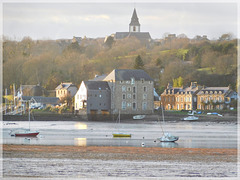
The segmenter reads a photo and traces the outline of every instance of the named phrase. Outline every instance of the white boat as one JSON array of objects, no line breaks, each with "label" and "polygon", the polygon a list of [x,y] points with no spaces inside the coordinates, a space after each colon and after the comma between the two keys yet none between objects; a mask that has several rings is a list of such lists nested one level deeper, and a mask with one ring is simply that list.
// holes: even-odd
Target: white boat
[{"label": "white boat", "polygon": [[30,100],[29,102],[29,111],[28,109],[29,113],[28,115],[29,125],[29,129],[23,129],[12,131],[10,133],[11,136],[18,136],[27,137],[31,136],[32,137],[36,137],[39,133],[39,131],[31,131],[30,128],[30,110],[31,112],[30,105]]},{"label": "white boat", "polygon": [[[115,132],[117,133],[112,133],[113,137],[123,138],[126,137],[131,137],[131,134],[127,133],[119,132]],[[120,123],[120,110],[119,113],[117,120],[117,124],[119,127]]]},{"label": "white boat", "polygon": [[174,136],[169,133],[164,133],[164,135],[162,137],[158,138],[157,139],[162,142],[174,142],[178,140],[180,138],[178,136]]},{"label": "white boat", "polygon": [[[156,139],[162,142],[174,142],[178,140],[180,138],[178,136],[174,136],[169,133],[165,133],[163,130],[162,126],[161,125],[163,136],[159,138]],[[164,118],[164,116],[163,107],[162,110],[163,123],[165,123]]]},{"label": "white boat", "polygon": [[200,117],[193,116],[189,116],[184,118],[183,119],[183,120],[190,121],[194,120],[198,120],[199,118]]},{"label": "white boat", "polygon": [[136,115],[132,117],[134,118],[132,119],[135,119],[140,120],[145,118],[145,115]]}]

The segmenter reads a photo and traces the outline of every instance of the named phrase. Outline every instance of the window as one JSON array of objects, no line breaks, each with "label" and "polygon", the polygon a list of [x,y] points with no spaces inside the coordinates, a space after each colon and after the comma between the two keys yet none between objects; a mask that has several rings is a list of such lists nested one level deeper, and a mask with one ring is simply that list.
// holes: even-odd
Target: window
[{"label": "window", "polygon": [[133,93],[136,93],[136,87],[133,87]]},{"label": "window", "polygon": [[127,90],[130,91],[131,91],[131,87],[128,87]]},{"label": "window", "polygon": [[143,100],[146,100],[147,98],[147,94],[143,94]]},{"label": "window", "polygon": [[122,96],[122,99],[126,99],[126,95],[124,93]]},{"label": "window", "polygon": [[178,98],[177,96],[176,101],[179,102],[179,97]]},{"label": "window", "polygon": [[122,92],[126,92],[126,86],[122,86]]},{"label": "window", "polygon": [[127,107],[131,107],[131,103],[127,103]]},{"label": "window", "polygon": [[144,102],[142,104],[142,110],[146,110],[147,108],[147,104],[148,103]]},{"label": "window", "polygon": [[136,102],[132,103],[132,106],[133,110],[136,110],[136,103],[134,103]]},{"label": "window", "polygon": [[136,95],[134,93],[133,95],[133,99],[136,99]]},{"label": "window", "polygon": [[122,103],[122,109],[125,110],[126,108],[126,102],[124,100]]},{"label": "window", "polygon": [[99,97],[101,98],[102,96],[100,93]]},{"label": "window", "polygon": [[135,79],[133,78],[131,78],[131,85],[134,85],[135,83]]},{"label": "window", "polygon": [[123,84],[123,81],[121,79],[120,84]]},{"label": "window", "polygon": [[145,93],[147,91],[147,87],[144,87],[143,91],[144,90]]},{"label": "window", "polygon": [[131,99],[131,94],[127,94],[127,98],[130,99]]},{"label": "window", "polygon": [[136,27],[134,25],[133,27],[133,31],[135,32],[136,31]]}]

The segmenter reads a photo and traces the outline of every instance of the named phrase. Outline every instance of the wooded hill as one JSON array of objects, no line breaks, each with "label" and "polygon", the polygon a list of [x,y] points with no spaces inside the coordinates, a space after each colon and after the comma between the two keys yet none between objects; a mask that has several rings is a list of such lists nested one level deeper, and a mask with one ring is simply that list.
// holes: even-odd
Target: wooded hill
[{"label": "wooded hill", "polygon": [[180,79],[181,83],[173,83],[176,85],[189,85],[191,81],[195,81],[202,85],[209,86],[226,86],[230,85],[236,91],[237,73],[237,40],[221,39],[216,41],[202,40],[191,40],[186,37],[181,37],[170,40],[163,40],[151,42],[144,44],[134,38],[125,39],[116,41],[111,38],[104,42],[104,38],[93,39],[87,38],[83,38],[80,43],[69,40],[43,40],[33,41],[30,37],[26,37],[21,41],[17,41],[9,40],[5,38],[3,44],[3,88],[11,89],[11,85],[15,83],[17,89],[20,85],[29,85],[40,84],[48,90],[53,90],[62,82],[72,82],[79,86],[82,80],[86,80],[93,79],[95,75],[109,74],[113,69],[131,69],[136,68],[137,59],[143,62],[142,68],[155,80],[155,87],[160,94],[166,86],[168,82],[175,82]]}]

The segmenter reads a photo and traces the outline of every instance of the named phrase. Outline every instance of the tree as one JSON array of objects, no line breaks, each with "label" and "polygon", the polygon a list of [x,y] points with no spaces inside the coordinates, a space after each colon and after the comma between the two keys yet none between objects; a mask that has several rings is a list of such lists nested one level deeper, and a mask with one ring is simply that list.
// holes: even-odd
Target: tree
[{"label": "tree", "polygon": [[143,69],[144,68],[144,64],[142,59],[140,55],[138,55],[135,60],[134,69]]}]

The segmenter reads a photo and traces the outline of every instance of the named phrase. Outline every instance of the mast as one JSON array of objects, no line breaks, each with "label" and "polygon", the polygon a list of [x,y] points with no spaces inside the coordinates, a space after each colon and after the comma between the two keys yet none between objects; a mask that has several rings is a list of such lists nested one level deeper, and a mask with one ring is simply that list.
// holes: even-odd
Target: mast
[{"label": "mast", "polygon": [[29,112],[28,116],[29,124],[29,132],[30,130],[30,100],[29,103]]}]

